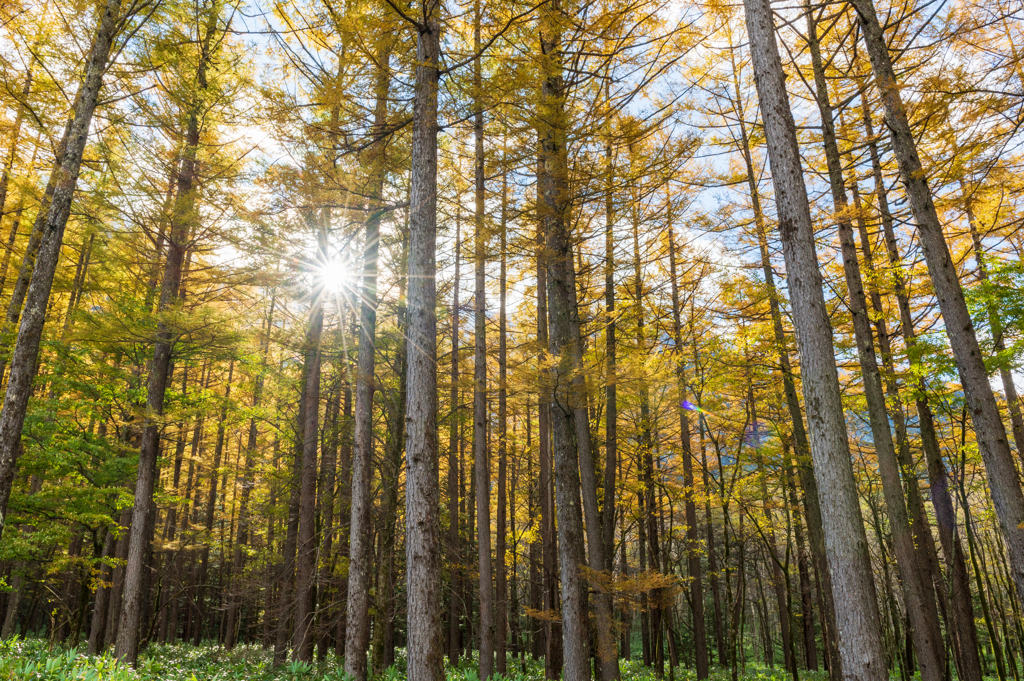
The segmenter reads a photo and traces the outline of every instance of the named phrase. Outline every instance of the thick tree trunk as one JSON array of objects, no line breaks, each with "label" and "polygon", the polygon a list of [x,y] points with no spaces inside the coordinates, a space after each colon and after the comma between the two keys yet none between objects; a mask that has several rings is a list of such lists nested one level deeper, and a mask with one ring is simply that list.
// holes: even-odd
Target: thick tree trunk
[{"label": "thick tree trunk", "polygon": [[[877,361],[846,192],[827,83],[818,40],[815,9],[808,7],[806,14],[809,44],[816,91],[815,96],[822,122],[822,136],[843,261],[848,296],[870,425],[887,511],[889,516],[902,589],[923,681],[941,681],[945,673],[946,664],[932,575],[924,546],[916,546],[901,480],[901,473],[890,426],[890,420]],[[909,483],[916,485],[916,476]]]},{"label": "thick tree trunk", "polygon": [[1024,603],[1024,499],[1006,434],[952,257],[945,239],[902,98],[884,34],[871,0],[854,0],[861,30],[873,69],[901,178],[918,228],[919,238],[970,411],[978,444],[985,466],[993,503],[1004,537],[1019,600]]},{"label": "thick tree trunk", "polygon": [[810,449],[789,352],[789,343],[782,322],[781,297],[777,288],[768,246],[767,231],[750,145],[749,136],[744,121],[742,91],[739,84],[737,64],[733,63],[733,80],[741,147],[751,199],[762,269],[765,279],[775,342],[777,346],[784,393],[791,423],[801,486],[803,488],[812,553],[817,571],[824,581],[823,590],[824,645],[830,678],[836,680],[842,678],[841,665],[835,634],[835,612],[832,600],[831,579],[827,564],[821,514]]},{"label": "thick tree trunk", "polygon": [[411,157],[408,366],[406,509],[407,620],[408,624],[408,677],[410,681],[439,681],[443,677],[440,621],[441,613],[437,423],[436,336],[437,330],[436,307],[437,93],[440,44],[439,0],[423,0],[422,12],[423,22],[418,27],[417,52],[413,101],[413,133]]},{"label": "thick tree trunk", "polygon": [[11,359],[10,374],[0,420],[0,536],[3,532],[18,456],[21,450],[21,437],[32,387],[53,279],[59,261],[62,242],[78,180],[93,114],[99,100],[99,95],[115,35],[120,24],[121,0],[107,0],[99,17],[83,80],[72,108],[73,117],[59,146],[60,152],[50,176],[52,199],[48,207],[44,203],[36,220],[42,237],[30,283],[27,290],[24,315]]},{"label": "thick tree trunk", "polygon": [[539,215],[546,239],[545,265],[547,269],[549,349],[555,363],[551,370],[553,399],[550,408],[552,427],[552,448],[557,516],[558,552],[561,592],[563,675],[564,681],[590,681],[590,669],[587,593],[580,567],[585,564],[582,514],[580,506],[580,460],[574,438],[580,431],[573,415],[584,404],[577,360],[580,350],[579,326],[572,242],[567,219],[568,199],[568,174],[566,140],[566,118],[562,72],[561,4],[557,0],[541,9],[542,84],[538,128],[540,140],[540,160],[538,178]]},{"label": "thick tree trunk", "polygon": [[745,13],[756,82],[768,146],[795,323],[799,330],[798,341],[811,445],[829,563],[844,677],[860,681],[884,681],[887,675],[880,632],[877,601],[872,577],[867,543],[849,451],[829,319],[825,305],[806,190],[804,184],[795,129],[774,32],[772,12],[768,0],[744,0]]}]

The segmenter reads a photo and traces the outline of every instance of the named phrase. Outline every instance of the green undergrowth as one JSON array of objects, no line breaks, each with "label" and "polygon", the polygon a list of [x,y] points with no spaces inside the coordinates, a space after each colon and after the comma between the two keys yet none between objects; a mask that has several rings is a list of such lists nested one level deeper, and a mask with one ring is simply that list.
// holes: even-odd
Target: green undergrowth
[{"label": "green undergrowth", "polygon": [[[257,646],[239,646],[230,652],[212,645],[151,645],[141,654],[138,667],[134,669],[116,662],[109,653],[102,656],[88,656],[82,650],[51,647],[46,640],[14,638],[0,643],[0,680],[93,681],[344,681],[348,679],[338,659],[331,655],[312,664],[292,662],[275,668],[272,663],[272,652]],[[495,681],[544,681],[543,661],[510,659],[505,678],[495,676]],[[792,678],[780,668],[771,669],[757,665],[747,664],[740,681],[788,681]],[[636,661],[621,660],[620,667],[623,681],[660,681],[653,670]],[[445,665],[446,681],[480,681],[474,659],[463,659],[457,667]],[[398,650],[396,664],[377,677],[374,681],[405,681],[405,650]],[[674,673],[675,681],[696,681],[695,670],[679,666]],[[731,681],[730,669],[713,667],[710,681]],[[828,681],[826,672],[801,672],[800,681]]]}]

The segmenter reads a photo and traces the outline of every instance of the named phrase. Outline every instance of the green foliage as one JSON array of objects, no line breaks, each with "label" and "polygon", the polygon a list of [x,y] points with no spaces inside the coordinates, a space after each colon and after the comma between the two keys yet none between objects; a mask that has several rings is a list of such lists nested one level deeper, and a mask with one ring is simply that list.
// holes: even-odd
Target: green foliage
[{"label": "green foliage", "polygon": [[[13,638],[0,643],[0,680],[93,681],[307,681],[350,681],[339,660],[332,655],[315,663],[290,662],[275,668],[272,663],[272,651],[256,646],[239,646],[230,652],[216,646],[166,645],[151,645],[142,653],[137,670],[120,664],[109,653],[102,656],[89,656],[75,649],[63,650],[50,647],[45,640]],[[508,674],[493,676],[495,681],[544,681],[544,661],[509,657]],[[475,657],[462,657],[456,667],[445,662],[445,681],[480,681]],[[791,678],[781,666],[773,669],[748,663],[741,674],[742,681],[786,681]],[[645,667],[637,660],[620,660],[623,681],[656,681],[658,677],[653,667]],[[405,650],[397,649],[396,664],[379,675],[375,681],[403,681],[405,677]],[[695,670],[680,666],[674,671],[677,681],[696,681]],[[711,681],[731,681],[730,669],[716,667],[711,670]],[[803,681],[827,681],[827,673],[800,671]]]}]

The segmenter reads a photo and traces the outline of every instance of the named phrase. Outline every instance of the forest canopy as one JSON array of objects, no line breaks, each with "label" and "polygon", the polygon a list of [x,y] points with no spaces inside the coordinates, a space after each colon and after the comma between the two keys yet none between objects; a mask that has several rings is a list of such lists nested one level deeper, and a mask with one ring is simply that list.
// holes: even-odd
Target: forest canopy
[{"label": "forest canopy", "polygon": [[1001,0],[860,0],[787,3],[753,0],[6,0],[0,7],[0,389],[0,678],[282,678],[451,680],[696,678],[1018,681],[1024,671],[1024,417],[1019,393],[1024,353],[1024,56],[1021,6]]}]

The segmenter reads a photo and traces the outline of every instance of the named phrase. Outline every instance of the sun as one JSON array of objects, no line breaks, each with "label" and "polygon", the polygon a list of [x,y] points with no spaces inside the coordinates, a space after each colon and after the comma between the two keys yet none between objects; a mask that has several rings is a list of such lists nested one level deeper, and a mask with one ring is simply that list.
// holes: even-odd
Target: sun
[{"label": "sun", "polygon": [[334,293],[342,293],[353,289],[356,282],[356,276],[349,262],[339,259],[333,259],[321,268],[319,273],[322,278],[325,289]]}]

